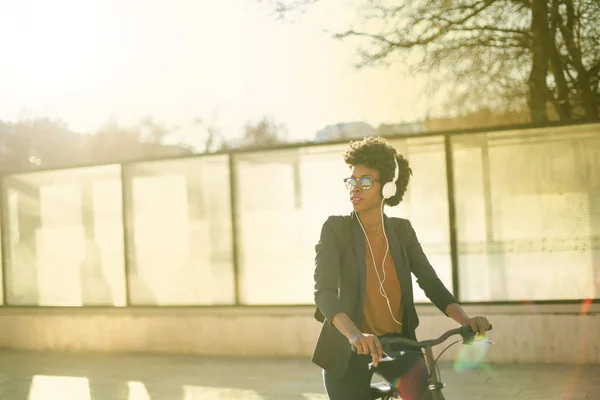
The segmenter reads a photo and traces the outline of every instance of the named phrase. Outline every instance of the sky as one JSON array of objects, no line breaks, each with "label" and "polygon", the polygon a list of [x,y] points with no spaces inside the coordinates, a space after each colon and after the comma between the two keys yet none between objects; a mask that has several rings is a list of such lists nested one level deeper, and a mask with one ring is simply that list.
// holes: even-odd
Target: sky
[{"label": "sky", "polygon": [[226,137],[238,136],[244,124],[267,116],[286,126],[290,140],[312,140],[317,131],[327,125],[341,122],[364,121],[373,125],[422,119],[433,105],[424,92],[425,78],[408,76],[401,61],[390,67],[356,69],[353,64],[357,59],[355,42],[334,40],[324,29],[344,29],[355,16],[353,0],[323,1],[303,14],[286,21],[277,20],[267,5],[250,0],[0,0],[0,120],[15,120],[36,116],[45,116],[62,120],[77,132],[92,132],[110,120],[129,126],[148,116],[169,128],[180,127],[180,135],[192,142],[198,139],[190,124],[197,117],[220,127]]}]

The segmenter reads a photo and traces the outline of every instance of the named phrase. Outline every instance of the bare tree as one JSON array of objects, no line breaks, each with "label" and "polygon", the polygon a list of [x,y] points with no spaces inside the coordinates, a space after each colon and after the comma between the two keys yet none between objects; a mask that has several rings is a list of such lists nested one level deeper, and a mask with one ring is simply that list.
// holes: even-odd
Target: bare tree
[{"label": "bare tree", "polygon": [[47,118],[40,117],[26,119],[16,122],[8,122],[0,121],[0,170],[4,171],[46,168],[61,164],[85,162],[87,153],[81,136],[69,130],[65,123]]},{"label": "bare tree", "polygon": [[262,117],[257,123],[247,122],[244,131],[243,136],[235,143],[231,144],[231,147],[253,147],[272,146],[283,142],[287,136],[287,129],[283,124],[275,122],[272,118],[266,117]]},{"label": "bare tree", "polygon": [[[407,59],[409,55],[418,56],[418,61],[412,64],[412,71],[434,73],[438,84],[452,82],[452,103],[458,106],[476,108],[484,106],[495,108],[514,107],[527,102],[532,122],[548,121],[547,105],[553,105],[560,119],[582,118],[599,119],[598,107],[600,68],[600,1],[592,0],[365,0],[360,10],[360,27],[351,27],[333,36],[339,39],[360,39],[358,67],[371,66]],[[275,2],[277,12],[284,14],[310,6],[318,0],[279,0]]]},{"label": "bare tree", "polygon": [[142,119],[138,125],[137,129],[135,129],[136,133],[133,135],[136,135],[139,142],[154,143],[160,143],[167,137],[169,133],[169,129],[163,125],[157,122],[151,117],[147,117]]},{"label": "bare tree", "polygon": [[598,119],[598,100],[600,96],[600,3],[596,0],[552,0],[552,23],[556,24],[554,32],[556,34],[557,58],[563,62],[563,69],[566,91],[572,93],[575,101],[587,119]]},{"label": "bare tree", "polygon": [[191,154],[190,150],[184,146],[169,145],[163,144],[163,140],[168,133],[168,129],[148,119],[133,127],[123,127],[114,122],[108,122],[95,134],[78,133],[69,129],[65,123],[41,117],[14,122],[5,122],[0,120],[0,171],[7,172],[18,170],[33,170],[82,164],[123,161],[162,156]]},{"label": "bare tree", "polygon": [[193,128],[198,130],[198,134],[202,136],[202,146],[199,151],[206,153],[221,150],[225,150],[227,147],[226,141],[223,135],[219,121],[218,112],[216,109],[210,117],[195,117],[192,122]]}]

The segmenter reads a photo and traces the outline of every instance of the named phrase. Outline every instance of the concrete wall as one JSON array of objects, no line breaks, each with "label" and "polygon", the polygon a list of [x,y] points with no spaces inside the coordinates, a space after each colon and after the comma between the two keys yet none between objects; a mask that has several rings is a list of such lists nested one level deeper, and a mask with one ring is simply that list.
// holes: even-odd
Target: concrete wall
[{"label": "concrete wall", "polygon": [[[142,352],[209,355],[276,356],[309,357],[321,325],[312,318],[313,307],[216,308],[18,308],[2,307],[0,311],[0,348],[34,350],[112,352]],[[466,306],[469,315],[487,315],[495,328],[488,336],[497,343],[489,348],[454,345],[440,359],[470,361],[483,360],[493,363],[568,363],[600,364],[600,304],[592,304],[583,308],[577,305]],[[421,306],[418,310],[422,323],[417,333],[420,339],[436,337],[446,329],[456,327],[455,323],[430,306]]]}]

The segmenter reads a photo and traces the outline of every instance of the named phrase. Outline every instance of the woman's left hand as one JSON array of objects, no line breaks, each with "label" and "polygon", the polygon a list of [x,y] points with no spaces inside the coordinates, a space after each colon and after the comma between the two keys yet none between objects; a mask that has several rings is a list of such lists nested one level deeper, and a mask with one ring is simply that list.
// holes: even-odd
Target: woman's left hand
[{"label": "woman's left hand", "polygon": [[484,335],[486,331],[490,330],[491,326],[491,325],[487,318],[482,316],[475,316],[477,317],[469,318],[466,325],[470,326],[473,331],[477,334],[479,334]]}]

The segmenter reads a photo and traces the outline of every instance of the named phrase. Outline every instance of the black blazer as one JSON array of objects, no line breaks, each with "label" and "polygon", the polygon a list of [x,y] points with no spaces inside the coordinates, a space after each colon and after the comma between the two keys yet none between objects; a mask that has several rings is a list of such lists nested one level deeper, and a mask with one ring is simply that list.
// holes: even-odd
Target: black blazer
[{"label": "black blazer", "polygon": [[[312,358],[313,362],[334,375],[343,376],[347,369],[351,354],[351,347],[347,339],[331,323],[333,316],[339,312],[345,312],[357,326],[361,325],[366,284],[366,255],[365,236],[354,212],[349,216],[330,216],[323,225],[320,238],[316,248],[314,280],[315,284],[314,296],[318,314],[322,314],[325,319]],[[414,305],[411,272],[416,276],[417,282],[434,305],[444,313],[449,304],[458,302],[440,280],[423,251],[410,222],[405,219],[384,217],[384,226],[390,245],[390,252],[394,262],[401,288],[404,308],[403,319],[403,331],[405,336],[416,339],[415,330],[420,323]]]}]

